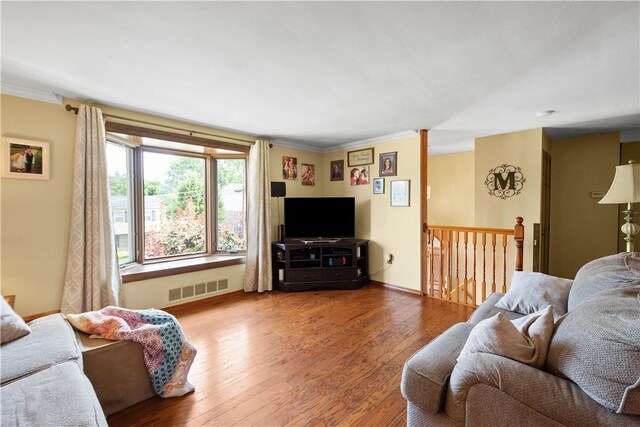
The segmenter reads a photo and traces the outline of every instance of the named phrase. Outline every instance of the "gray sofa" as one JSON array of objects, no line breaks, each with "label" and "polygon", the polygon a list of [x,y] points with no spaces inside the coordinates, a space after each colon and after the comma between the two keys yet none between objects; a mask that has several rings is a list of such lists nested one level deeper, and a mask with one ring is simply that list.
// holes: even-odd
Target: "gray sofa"
[{"label": "gray sofa", "polygon": [[106,418],[91,383],[83,372],[83,363],[82,354],[75,334],[72,328],[62,315],[56,314],[37,319],[29,323],[31,333],[15,340],[2,344],[0,351],[0,366],[1,422],[2,426],[107,426]]},{"label": "gray sofa", "polygon": [[480,352],[457,359],[471,331],[481,320],[490,318],[500,312],[512,320],[524,315],[494,307],[503,294],[493,294],[474,312],[468,322],[456,324],[420,350],[405,363],[401,386],[402,393],[408,404],[408,426],[430,425],[439,426],[553,426],[640,425],[640,253],[625,253],[599,259],[587,264],[578,272],[569,292],[566,314],[555,322],[544,369],[538,369],[498,355]]}]

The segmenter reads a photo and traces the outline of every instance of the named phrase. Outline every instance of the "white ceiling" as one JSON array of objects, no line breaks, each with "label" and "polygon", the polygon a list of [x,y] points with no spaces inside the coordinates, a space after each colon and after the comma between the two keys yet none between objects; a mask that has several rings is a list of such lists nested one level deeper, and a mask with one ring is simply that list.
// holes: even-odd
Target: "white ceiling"
[{"label": "white ceiling", "polygon": [[[597,130],[622,130],[627,135],[640,131],[640,4],[636,2],[168,2],[5,2],[1,4],[2,83],[4,88],[16,86],[53,92],[63,96],[274,138],[276,142],[302,144],[324,151],[337,146],[420,128],[430,129],[431,150],[436,153],[472,149],[474,137],[537,127],[548,127],[552,137]],[[552,116],[537,119],[535,112],[550,109],[558,111]]]}]

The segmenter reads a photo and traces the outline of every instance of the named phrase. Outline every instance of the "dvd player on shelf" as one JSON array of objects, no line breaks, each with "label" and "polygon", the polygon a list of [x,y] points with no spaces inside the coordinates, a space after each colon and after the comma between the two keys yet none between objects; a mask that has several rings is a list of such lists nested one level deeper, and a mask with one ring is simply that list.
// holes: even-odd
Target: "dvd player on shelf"
[{"label": "dvd player on shelf", "polygon": [[324,239],[321,238],[317,239],[310,239],[304,240],[300,239],[299,241],[305,244],[320,243],[335,243],[341,240],[339,239]]}]

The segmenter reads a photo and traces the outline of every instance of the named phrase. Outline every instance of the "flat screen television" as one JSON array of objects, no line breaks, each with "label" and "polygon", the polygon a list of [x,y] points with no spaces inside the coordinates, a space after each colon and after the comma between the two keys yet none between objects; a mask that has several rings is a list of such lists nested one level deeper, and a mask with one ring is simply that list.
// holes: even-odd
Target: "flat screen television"
[{"label": "flat screen television", "polygon": [[317,240],[325,240],[341,238],[355,238],[355,197],[307,197],[303,198],[287,197],[284,201],[284,212],[285,234],[286,239]]}]

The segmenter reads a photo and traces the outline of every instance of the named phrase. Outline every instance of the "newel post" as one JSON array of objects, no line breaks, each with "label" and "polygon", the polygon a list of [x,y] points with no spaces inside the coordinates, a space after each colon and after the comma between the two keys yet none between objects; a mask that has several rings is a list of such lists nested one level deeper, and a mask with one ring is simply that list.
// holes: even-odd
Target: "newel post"
[{"label": "newel post", "polygon": [[515,271],[523,271],[523,250],[524,232],[523,217],[516,217],[516,223],[514,227],[514,238],[516,246],[516,250]]}]

